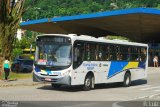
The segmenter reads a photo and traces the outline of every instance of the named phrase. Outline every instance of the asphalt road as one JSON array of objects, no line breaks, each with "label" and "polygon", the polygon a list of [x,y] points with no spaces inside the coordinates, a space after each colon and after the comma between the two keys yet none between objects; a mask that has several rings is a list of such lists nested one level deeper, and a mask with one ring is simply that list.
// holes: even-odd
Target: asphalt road
[{"label": "asphalt road", "polygon": [[[96,107],[133,107],[142,107],[147,106],[145,107],[150,107],[150,103],[144,101],[152,96],[160,94],[160,81],[159,83],[160,77],[160,68],[149,68],[148,71],[148,77],[146,82],[146,80],[142,80],[134,81],[130,87],[122,87],[121,85],[117,84],[106,84],[96,85],[95,89],[90,91],[84,91],[78,86],[70,87],[64,86],[59,89],[56,90],[52,88],[50,84],[42,84],[34,86],[26,86],[8,87],[4,87],[0,88],[0,100],[4,102],[1,103],[4,104],[9,101],[11,101],[18,102],[18,107],[22,107],[20,106],[26,107],[30,106],[37,107],[67,107],[91,107],[89,106]],[[155,103],[160,107],[160,102]],[[160,98],[156,99],[153,100],[158,100],[160,101]]]}]

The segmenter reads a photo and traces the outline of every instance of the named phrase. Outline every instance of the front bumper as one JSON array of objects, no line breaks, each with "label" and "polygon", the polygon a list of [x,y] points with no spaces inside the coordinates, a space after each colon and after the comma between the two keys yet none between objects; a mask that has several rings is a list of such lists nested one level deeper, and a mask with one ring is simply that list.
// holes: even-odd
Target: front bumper
[{"label": "front bumper", "polygon": [[[68,76],[59,77],[55,76],[57,77],[51,76],[42,76],[41,74],[37,74],[33,72],[33,81],[36,82],[46,82],[56,84],[62,84],[67,85],[71,85],[71,78],[68,74]],[[47,78],[51,79],[51,81],[48,81],[44,79]]]}]

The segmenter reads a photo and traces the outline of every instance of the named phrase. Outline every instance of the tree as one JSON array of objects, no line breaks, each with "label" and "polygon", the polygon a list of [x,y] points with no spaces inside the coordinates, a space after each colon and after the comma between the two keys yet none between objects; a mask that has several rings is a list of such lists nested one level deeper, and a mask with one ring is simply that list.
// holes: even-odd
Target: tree
[{"label": "tree", "polygon": [[17,39],[16,40],[14,43],[14,48],[12,54],[12,59],[14,59],[18,56],[21,56],[23,54],[23,50],[25,49],[29,49],[31,45],[34,47],[35,47],[35,38],[32,38],[34,37],[32,34],[32,37],[29,37],[26,35],[24,35],[20,41]]},{"label": "tree", "polygon": [[1,52],[3,57],[7,57],[11,58],[12,48],[13,50],[13,44],[15,40],[15,35],[17,30],[19,26],[20,21],[23,13],[24,13],[24,8],[23,10],[25,0],[1,0],[0,3],[0,34],[1,48]]},{"label": "tree", "polygon": [[131,41],[129,38],[121,36],[117,36],[109,35],[104,38],[111,40],[117,39],[118,40],[122,40]]},{"label": "tree", "polygon": [[117,9],[135,8],[140,7],[158,7],[158,4],[160,4],[160,0],[37,0],[33,2],[33,0],[26,0],[25,5],[26,8],[27,6],[32,4],[32,5],[28,10],[23,16],[24,21],[25,20],[29,19],[31,20],[36,19],[36,14],[35,10],[36,12],[35,7],[42,8],[39,10],[37,10],[38,14],[38,18],[48,18],[58,16],[74,15],[90,13],[97,12],[112,10]]}]

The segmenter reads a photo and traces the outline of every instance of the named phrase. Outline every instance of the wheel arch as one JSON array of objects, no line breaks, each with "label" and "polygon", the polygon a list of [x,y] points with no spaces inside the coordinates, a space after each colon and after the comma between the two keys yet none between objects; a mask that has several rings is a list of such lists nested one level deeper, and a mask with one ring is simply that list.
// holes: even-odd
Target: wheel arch
[{"label": "wheel arch", "polygon": [[[130,70],[126,70],[125,74],[124,72],[123,85],[125,87],[129,87],[131,84],[131,80],[132,82],[131,78],[131,74]],[[127,83],[127,77],[128,79],[129,77],[128,81],[129,80]]]},{"label": "wheel arch", "polygon": [[124,77],[127,73],[130,74],[131,77],[131,73],[129,69],[128,68],[124,74]]},{"label": "wheel arch", "polygon": [[90,71],[86,74],[85,78],[88,76],[90,76],[94,78],[95,79],[94,73],[91,71]]},{"label": "wheel arch", "polygon": [[[91,71],[87,72],[87,73],[85,77],[84,82],[83,90],[87,91],[94,88],[95,81],[95,77],[93,72]],[[90,85],[86,85],[88,84],[88,79],[90,81],[89,84]]]},{"label": "wheel arch", "polygon": [[94,84],[95,82],[95,76],[93,71],[88,71],[90,72],[86,72],[88,73],[86,74],[84,79],[83,82],[84,83],[86,78],[89,76],[93,77]]}]

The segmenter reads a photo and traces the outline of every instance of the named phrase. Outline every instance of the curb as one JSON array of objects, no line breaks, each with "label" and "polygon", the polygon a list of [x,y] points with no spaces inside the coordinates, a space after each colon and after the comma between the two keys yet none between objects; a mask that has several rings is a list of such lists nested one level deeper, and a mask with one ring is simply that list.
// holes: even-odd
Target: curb
[{"label": "curb", "polygon": [[21,86],[31,86],[42,85],[46,83],[44,82],[35,82],[28,80],[30,81],[26,80],[22,80],[24,81],[18,80],[17,82],[17,80],[13,82],[12,81],[8,82],[0,81],[0,87],[8,87]]},{"label": "curb", "polygon": [[20,86],[33,86],[38,85],[43,83],[37,83],[27,84],[23,83],[19,84],[13,84],[15,83],[11,84],[0,84],[0,87],[7,87]]}]

